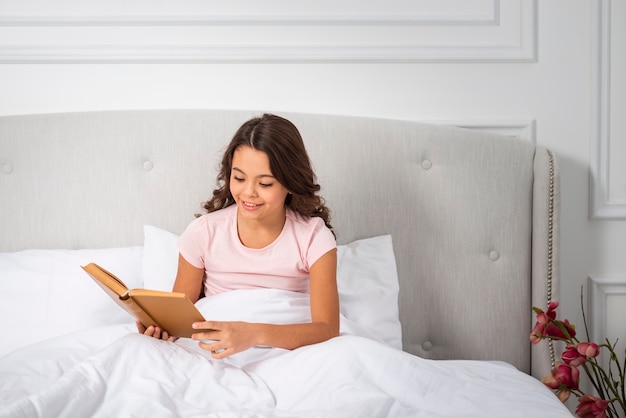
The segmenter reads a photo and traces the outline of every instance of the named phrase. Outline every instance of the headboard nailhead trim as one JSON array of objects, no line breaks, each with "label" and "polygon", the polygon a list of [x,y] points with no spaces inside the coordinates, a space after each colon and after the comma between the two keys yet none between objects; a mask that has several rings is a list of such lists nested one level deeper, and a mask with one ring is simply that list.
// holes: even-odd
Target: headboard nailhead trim
[{"label": "headboard nailhead trim", "polygon": [[[547,305],[552,301],[553,269],[553,249],[554,227],[554,205],[555,193],[554,189],[555,185],[555,166],[554,157],[551,151],[547,150],[549,161],[549,192],[548,215],[548,249],[547,272]],[[549,353],[552,370],[555,368],[556,360],[554,344],[552,339],[548,339]]]}]

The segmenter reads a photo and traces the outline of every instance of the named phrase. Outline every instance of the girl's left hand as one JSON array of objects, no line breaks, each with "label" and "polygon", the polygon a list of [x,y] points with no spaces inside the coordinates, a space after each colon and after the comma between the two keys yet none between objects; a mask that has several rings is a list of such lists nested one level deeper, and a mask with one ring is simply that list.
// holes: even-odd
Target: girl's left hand
[{"label": "girl's left hand", "polygon": [[241,352],[256,345],[254,339],[256,334],[254,324],[246,322],[234,322],[206,321],[193,323],[193,328],[198,329],[198,333],[193,334],[191,338],[198,341],[201,348],[211,352],[213,358],[218,359],[222,359],[239,352]]},{"label": "girl's left hand", "polygon": [[177,338],[168,335],[167,331],[162,330],[158,327],[151,325],[147,327],[143,324],[136,318],[136,326],[139,333],[149,336],[154,338],[161,339],[173,342],[177,340]]}]

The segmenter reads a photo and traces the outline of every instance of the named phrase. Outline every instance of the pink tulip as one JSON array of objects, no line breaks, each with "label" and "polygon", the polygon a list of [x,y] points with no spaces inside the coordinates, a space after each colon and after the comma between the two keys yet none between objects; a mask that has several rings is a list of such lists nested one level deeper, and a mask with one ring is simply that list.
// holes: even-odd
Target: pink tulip
[{"label": "pink tulip", "polygon": [[554,375],[554,371],[547,375],[542,379],[542,383],[549,388],[554,390],[558,390],[557,395],[560,400],[564,403],[569,398],[570,394],[570,390],[566,388],[561,388],[561,386],[556,379]]},{"label": "pink tulip", "polygon": [[553,338],[563,340],[570,340],[575,337],[576,334],[574,326],[567,320],[561,321],[556,320],[556,309],[559,305],[559,302],[554,301],[549,304],[547,312],[545,312],[538,308],[533,308],[536,313],[537,321],[530,335],[530,340],[532,344],[536,344],[544,338]]},{"label": "pink tulip", "polygon": [[558,362],[552,372],[543,378],[542,381],[547,387],[554,390],[558,390],[558,397],[563,402],[568,399],[571,390],[578,390],[579,380],[579,372],[577,368]]},{"label": "pink tulip", "polygon": [[533,329],[532,330],[530,336],[530,340],[532,344],[536,344],[540,342],[543,338],[544,332],[546,327],[538,322],[537,322]]},{"label": "pink tulip", "polygon": [[598,356],[600,352],[600,349],[598,345],[594,343],[585,342],[578,344],[577,350],[580,354],[587,357],[588,358],[594,358]]},{"label": "pink tulip", "polygon": [[[550,316],[545,312],[538,308],[534,308],[536,313],[537,321],[534,327],[531,332],[530,336],[530,340],[532,344],[536,344],[542,340],[545,336],[545,331],[546,327],[550,322]],[[551,311],[549,307],[548,312],[555,317],[556,315],[553,308]]]},{"label": "pink tulip", "polygon": [[573,367],[577,367],[586,362],[590,358],[594,358],[598,356],[600,351],[599,346],[594,343],[584,342],[577,345],[573,344],[568,344],[562,354],[562,358],[565,364],[569,365]]},{"label": "pink tulip", "polygon": [[575,413],[581,418],[606,418],[606,411],[609,405],[609,401],[603,400],[591,395],[582,395],[578,400],[579,403]]},{"label": "pink tulip", "polygon": [[559,305],[559,302],[555,301],[553,301],[549,303],[547,312],[546,313],[549,318],[554,319],[556,318],[556,310]]},{"label": "pink tulip", "polygon": [[578,390],[579,386],[579,372],[577,368],[566,365],[561,363],[557,363],[555,370],[555,379],[562,385],[570,389]]},{"label": "pink tulip", "polygon": [[559,339],[566,339],[568,340],[574,338],[576,334],[574,326],[570,324],[568,320],[566,319],[562,321],[554,321],[557,323],[552,322],[546,326],[545,333],[547,336]]},{"label": "pink tulip", "polygon": [[574,326],[570,324],[567,319],[563,321],[557,321],[551,322],[544,326],[538,322],[533,329],[530,336],[531,342],[535,343],[544,338],[553,338],[563,340],[570,340],[575,337],[576,333]]},{"label": "pink tulip", "polygon": [[[556,310],[559,306],[558,302],[551,302],[546,312],[536,307],[532,308],[537,315],[537,321],[530,334],[530,340],[532,344],[536,344],[542,340],[548,338],[567,342],[565,350],[561,354],[562,362],[557,363],[551,373],[545,376],[542,381],[547,387],[555,391],[557,396],[562,402],[566,402],[572,393],[579,397],[576,412],[577,416],[583,418],[606,418],[611,402],[618,402],[623,407],[623,391],[621,397],[614,389],[614,384],[618,389],[624,386],[624,376],[620,373],[621,381],[614,381],[609,369],[609,376],[604,375],[604,368],[601,375],[595,374],[596,379],[601,379],[600,384],[609,385],[617,397],[610,400],[604,400],[595,396],[582,394],[579,389],[580,375],[578,367],[599,356],[601,347],[597,343],[587,342],[578,343],[575,337],[576,333],[575,327],[567,320],[557,320]],[[610,361],[621,367],[614,351],[615,347],[608,342],[604,344],[610,352],[611,357]],[[590,379],[596,384],[593,376],[585,369]],[[601,367],[593,361],[592,368]]]},{"label": "pink tulip", "polygon": [[549,304],[546,312],[538,308],[533,308],[537,315],[537,322],[543,325],[547,325],[550,320],[556,319],[556,309],[559,305],[559,302],[554,301]]},{"label": "pink tulip", "polygon": [[574,344],[568,344],[562,354],[561,357],[565,364],[573,367],[577,367],[586,362],[587,360],[587,356],[579,352],[578,347]]}]

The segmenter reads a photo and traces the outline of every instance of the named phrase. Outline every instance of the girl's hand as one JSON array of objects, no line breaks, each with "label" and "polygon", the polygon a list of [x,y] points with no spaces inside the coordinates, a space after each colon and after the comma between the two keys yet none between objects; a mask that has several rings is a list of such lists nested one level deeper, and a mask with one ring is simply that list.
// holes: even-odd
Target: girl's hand
[{"label": "girl's hand", "polygon": [[211,352],[213,358],[218,359],[222,359],[239,352],[241,352],[256,345],[254,337],[258,334],[255,330],[255,324],[244,322],[232,322],[206,321],[194,323],[193,328],[198,329],[200,332],[193,334],[191,338],[198,341],[201,348]]},{"label": "girl's hand", "polygon": [[136,318],[136,325],[139,333],[159,339],[161,339],[173,342],[178,338],[172,337],[168,335],[167,331],[162,330],[158,327],[151,325],[147,327],[143,324]]}]

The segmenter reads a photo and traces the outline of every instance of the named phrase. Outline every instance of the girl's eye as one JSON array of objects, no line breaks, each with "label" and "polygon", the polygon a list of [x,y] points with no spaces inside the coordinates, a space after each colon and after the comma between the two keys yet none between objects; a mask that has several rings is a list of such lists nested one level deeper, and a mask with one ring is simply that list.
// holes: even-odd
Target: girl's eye
[{"label": "girl's eye", "polygon": [[265,188],[270,187],[274,184],[272,183],[259,183],[260,186]]},{"label": "girl's eye", "polygon": [[233,179],[238,182],[242,182],[245,180],[242,178],[240,178],[236,176],[233,176]]}]

